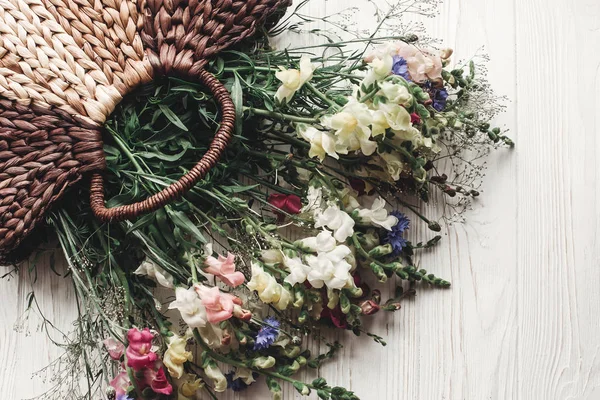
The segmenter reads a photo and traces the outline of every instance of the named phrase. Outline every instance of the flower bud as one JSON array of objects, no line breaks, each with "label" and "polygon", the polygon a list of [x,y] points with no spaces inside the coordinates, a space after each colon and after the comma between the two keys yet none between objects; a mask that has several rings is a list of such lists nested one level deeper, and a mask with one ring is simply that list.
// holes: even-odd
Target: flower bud
[{"label": "flower bud", "polygon": [[261,260],[267,264],[279,264],[283,262],[283,255],[281,251],[282,250],[274,249],[270,249],[268,250],[263,250],[261,253]]},{"label": "flower bud", "polygon": [[303,291],[299,290],[295,290],[294,293],[294,300],[293,307],[296,308],[301,308],[304,303],[305,299],[305,295]]},{"label": "flower bud", "polygon": [[367,300],[360,303],[361,313],[364,315],[370,315],[374,314],[380,310],[380,306],[374,301],[372,300]]},{"label": "flower bud", "polygon": [[350,301],[344,293],[343,292],[340,296],[340,306],[342,313],[347,314],[349,313],[351,305]]},{"label": "flower bud", "polygon": [[430,221],[428,225],[428,228],[433,231],[435,232],[439,232],[441,231],[441,227],[438,222]]},{"label": "flower bud", "polygon": [[248,310],[242,308],[238,305],[234,305],[233,311],[233,315],[237,318],[244,321],[249,321],[252,317],[252,313]]},{"label": "flower bud", "polygon": [[296,359],[296,360],[301,367],[306,365],[307,363],[307,359],[303,356],[298,356]]},{"label": "flower bud", "polygon": [[440,51],[440,58],[443,60],[449,59],[452,55],[453,53],[453,49],[449,48],[446,48]]},{"label": "flower bud", "polygon": [[362,247],[367,251],[369,251],[376,247],[380,242],[379,236],[376,234],[374,230],[370,230],[365,234],[364,234],[359,237]]},{"label": "flower bud", "polygon": [[386,282],[388,278],[384,270],[379,264],[375,263],[371,263],[370,267],[373,272],[379,280],[381,283]]},{"label": "flower bud", "polygon": [[391,244],[384,244],[386,245],[381,245],[374,248],[368,253],[370,257],[378,258],[391,254],[393,251]]},{"label": "flower bud", "polygon": [[266,369],[271,368],[275,365],[276,361],[272,356],[268,356],[268,357],[263,356],[257,358],[252,361],[252,366],[256,368],[262,369]]}]

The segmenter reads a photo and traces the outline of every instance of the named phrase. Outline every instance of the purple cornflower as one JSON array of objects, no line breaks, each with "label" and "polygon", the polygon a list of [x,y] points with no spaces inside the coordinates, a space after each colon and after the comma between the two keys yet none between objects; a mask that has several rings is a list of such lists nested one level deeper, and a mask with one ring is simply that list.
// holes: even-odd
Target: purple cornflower
[{"label": "purple cornflower", "polygon": [[273,344],[277,337],[279,333],[279,329],[280,323],[276,319],[271,317],[267,317],[264,321],[265,325],[261,327],[257,334],[253,350],[260,350],[265,349],[269,347]]},{"label": "purple cornflower", "polygon": [[392,71],[394,75],[397,75],[403,77],[406,81],[411,82],[410,73],[409,75],[407,61],[402,57],[396,55],[396,56],[393,57],[393,62]]},{"label": "purple cornflower", "polygon": [[434,91],[434,95],[432,96],[433,100],[433,108],[440,112],[444,110],[446,106],[447,103],[448,93],[446,89],[435,89]]},{"label": "purple cornflower", "polygon": [[398,255],[407,244],[407,240],[401,236],[410,226],[410,221],[406,215],[397,210],[390,213],[398,219],[398,223],[392,227],[392,230],[388,232],[386,239],[387,243],[391,244],[393,250],[393,254]]}]

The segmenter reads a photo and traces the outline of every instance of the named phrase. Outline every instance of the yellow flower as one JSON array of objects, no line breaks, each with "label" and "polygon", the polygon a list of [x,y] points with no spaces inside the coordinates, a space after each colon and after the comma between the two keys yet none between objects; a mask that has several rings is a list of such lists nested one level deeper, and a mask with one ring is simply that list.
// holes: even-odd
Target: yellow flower
[{"label": "yellow flower", "polygon": [[332,156],[331,157],[339,160],[339,157],[335,150],[335,138],[331,133],[318,130],[315,128],[302,124],[298,126],[297,132],[300,137],[311,144],[311,147],[309,151],[309,157],[318,157],[320,161],[323,161],[326,155]]},{"label": "yellow flower", "polygon": [[168,348],[164,355],[163,362],[172,377],[178,379],[182,377],[184,373],[184,362],[192,360],[192,353],[186,350],[187,341],[191,334],[186,333],[186,336],[182,337],[175,335],[169,340]]},{"label": "yellow flower", "polygon": [[183,383],[179,386],[178,395],[178,400],[190,400],[195,399],[196,394],[198,390],[204,386],[204,382],[195,375],[191,374],[187,374]]},{"label": "yellow flower", "polygon": [[315,67],[311,64],[309,56],[302,56],[300,63],[300,70],[292,69],[288,69],[281,67],[281,70],[276,73],[276,78],[280,80],[282,83],[275,95],[276,100],[280,103],[289,102],[293,97],[296,91],[297,91],[308,81],[312,78]]},{"label": "yellow flower", "polygon": [[227,379],[218,367],[214,362],[209,362],[207,366],[203,368],[205,373],[208,378],[213,380],[214,388],[212,389],[216,392],[224,392],[227,388]]},{"label": "yellow flower", "polygon": [[252,279],[248,282],[247,286],[249,289],[257,292],[261,301],[268,303],[272,303],[280,310],[285,310],[288,306],[291,300],[291,295],[288,290],[281,286],[273,276],[266,272],[256,263],[252,263]]}]

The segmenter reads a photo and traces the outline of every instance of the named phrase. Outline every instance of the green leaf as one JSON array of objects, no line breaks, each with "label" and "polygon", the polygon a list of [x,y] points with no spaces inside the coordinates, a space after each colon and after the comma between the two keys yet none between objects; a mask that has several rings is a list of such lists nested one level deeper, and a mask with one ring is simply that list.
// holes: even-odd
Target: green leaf
[{"label": "green leaf", "polygon": [[175,211],[168,207],[167,212],[174,224],[178,226],[182,229],[191,234],[195,237],[202,243],[207,243],[207,240],[201,232],[194,223],[190,220],[186,214],[180,211]]},{"label": "green leaf", "polygon": [[164,104],[159,104],[159,107],[162,112],[169,121],[182,130],[186,132],[188,131],[188,129],[174,112]]},{"label": "green leaf", "polygon": [[224,192],[231,193],[239,193],[254,189],[260,186],[259,184],[254,184],[256,185],[240,186],[220,186],[220,187]]}]

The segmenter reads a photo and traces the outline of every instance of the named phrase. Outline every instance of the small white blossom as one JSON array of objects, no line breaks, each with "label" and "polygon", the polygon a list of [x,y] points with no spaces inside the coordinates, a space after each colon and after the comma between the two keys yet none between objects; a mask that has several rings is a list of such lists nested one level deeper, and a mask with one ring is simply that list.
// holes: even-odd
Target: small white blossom
[{"label": "small white blossom", "polygon": [[306,257],[307,264],[312,268],[308,276],[308,280],[313,287],[321,289],[324,285],[331,289],[341,289],[353,286],[353,279],[350,273],[353,266],[344,259],[351,254],[351,250],[346,245],[338,245],[333,250],[326,252],[319,252],[317,256],[311,255]]},{"label": "small white blossom", "polygon": [[370,67],[361,85],[368,87],[376,82],[384,79],[392,73],[393,63],[394,63],[393,58],[390,53],[386,54],[381,54],[381,57],[375,57],[368,63]]},{"label": "small white blossom", "polygon": [[300,70],[292,69],[288,69],[280,67],[281,70],[276,73],[276,78],[280,80],[282,84],[277,91],[274,98],[280,103],[289,102],[297,91],[308,81],[312,78],[315,67],[311,62],[309,56],[303,55],[300,61]]},{"label": "small white blossom", "polygon": [[380,86],[382,94],[390,101],[395,104],[400,105],[404,105],[408,106],[412,103],[413,97],[405,86],[401,84],[388,81],[383,81]]},{"label": "small white blossom", "polygon": [[401,172],[405,169],[406,165],[405,164],[397,153],[384,153],[379,154],[381,158],[385,163],[385,167],[388,173],[394,181],[399,180]]},{"label": "small white blossom", "polygon": [[177,309],[181,312],[181,317],[190,328],[196,328],[205,326],[207,322],[207,317],[205,308],[193,287],[186,289],[178,286],[175,290],[176,300],[169,305],[169,309]]},{"label": "small white blossom", "polygon": [[315,253],[319,251],[329,251],[333,250],[336,246],[336,241],[331,232],[327,230],[324,230],[317,235],[318,236],[306,238],[301,240],[302,245]]},{"label": "small white blossom", "polygon": [[139,275],[145,275],[153,279],[162,286],[168,288],[173,288],[173,277],[155,263],[149,260],[144,260],[141,264],[135,272],[134,270],[134,274]]},{"label": "small white blossom", "polygon": [[310,267],[304,264],[300,258],[296,257],[293,258],[285,257],[283,263],[290,273],[285,279],[284,281],[288,283],[293,286],[299,283],[303,283],[305,282],[310,271]]},{"label": "small white blossom", "polygon": [[394,215],[389,215],[387,210],[385,208],[385,200],[379,197],[373,202],[371,209],[359,209],[358,212],[359,217],[368,223],[375,226],[379,226],[389,230],[398,223],[398,219]]},{"label": "small white blossom", "polygon": [[412,127],[410,114],[408,112],[405,108],[399,105],[390,103],[379,103],[378,107],[379,108],[373,111],[373,135],[376,136],[385,133],[386,129],[390,128],[394,130],[394,132],[399,131],[404,132],[406,131],[417,130]]},{"label": "small white blossom", "polygon": [[316,187],[311,185],[308,189],[306,205],[302,208],[301,212],[306,213],[313,213],[321,209],[323,201],[323,189],[320,187]]},{"label": "small white blossom", "polygon": [[373,122],[373,118],[371,112],[366,104],[360,102],[353,97],[349,97],[348,102],[339,113],[327,116],[322,119],[323,125],[330,129],[335,131],[336,145],[336,152],[340,154],[346,154],[350,151],[355,151],[360,150],[367,156],[373,154],[377,146],[376,142],[370,140],[371,136],[371,131],[370,126]]},{"label": "small white blossom", "polygon": [[318,157],[320,161],[324,161],[326,154],[336,159],[340,159],[336,151],[336,140],[333,134],[315,129],[317,128],[304,125],[299,125],[297,132],[300,137],[311,144],[311,147],[309,151],[309,157]]},{"label": "small white blossom", "polygon": [[326,210],[321,213],[317,213],[315,217],[315,228],[327,227],[333,231],[335,239],[339,242],[343,242],[354,233],[354,229],[355,221],[349,214],[339,208],[338,206],[330,205]]}]

